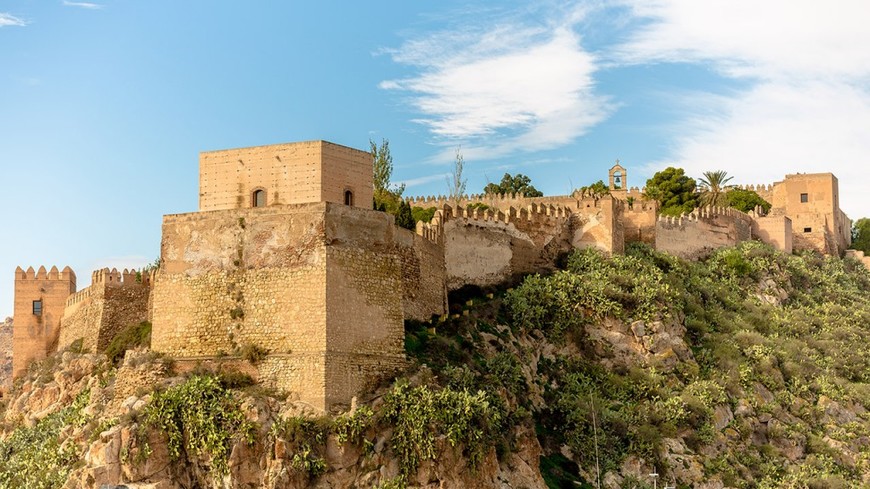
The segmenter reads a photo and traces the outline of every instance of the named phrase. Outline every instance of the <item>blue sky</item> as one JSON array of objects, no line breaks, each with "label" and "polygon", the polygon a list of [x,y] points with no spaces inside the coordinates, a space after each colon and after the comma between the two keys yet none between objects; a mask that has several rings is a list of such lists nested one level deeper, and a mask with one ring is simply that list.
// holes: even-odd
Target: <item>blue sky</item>
[{"label": "blue sky", "polygon": [[84,288],[94,268],[142,266],[159,255],[161,215],[196,211],[199,151],[320,138],[366,150],[369,139],[389,138],[395,163],[394,180],[407,182],[409,195],[443,193],[456,147],[463,147],[469,191],[477,191],[507,171],[525,173],[545,193],[558,194],[603,178],[616,157],[629,169],[629,185],[640,185],[658,169],[677,164],[696,177],[706,170],[726,169],[737,183],[768,183],[794,172],[832,171],[840,177],[843,209],[853,218],[869,215],[867,168],[870,143],[870,4],[864,0],[811,1],[667,0],[493,2],[273,2],[0,0],[0,213],[5,231],[0,239],[0,317],[12,314],[13,269],[17,266],[73,266]]}]

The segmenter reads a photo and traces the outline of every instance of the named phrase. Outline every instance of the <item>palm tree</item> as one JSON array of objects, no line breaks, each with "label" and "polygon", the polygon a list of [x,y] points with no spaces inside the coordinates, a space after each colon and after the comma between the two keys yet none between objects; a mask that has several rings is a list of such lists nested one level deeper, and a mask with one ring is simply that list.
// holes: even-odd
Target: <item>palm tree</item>
[{"label": "palm tree", "polygon": [[725,206],[725,193],[732,185],[727,184],[733,177],[727,176],[727,172],[723,170],[703,172],[704,177],[699,179],[700,184],[704,189],[701,196],[702,203],[708,206]]}]

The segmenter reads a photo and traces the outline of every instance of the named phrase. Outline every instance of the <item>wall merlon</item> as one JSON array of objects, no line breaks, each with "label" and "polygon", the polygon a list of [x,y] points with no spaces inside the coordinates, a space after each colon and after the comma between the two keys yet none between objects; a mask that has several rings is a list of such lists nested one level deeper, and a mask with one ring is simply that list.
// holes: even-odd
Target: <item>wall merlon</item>
[{"label": "wall merlon", "polygon": [[57,266],[52,266],[51,270],[47,272],[44,266],[40,266],[39,271],[34,271],[33,267],[29,267],[25,272],[20,266],[16,268],[15,275],[16,281],[23,280],[64,281],[71,281],[75,283],[76,277],[72,270],[67,265],[62,271],[58,271]]}]

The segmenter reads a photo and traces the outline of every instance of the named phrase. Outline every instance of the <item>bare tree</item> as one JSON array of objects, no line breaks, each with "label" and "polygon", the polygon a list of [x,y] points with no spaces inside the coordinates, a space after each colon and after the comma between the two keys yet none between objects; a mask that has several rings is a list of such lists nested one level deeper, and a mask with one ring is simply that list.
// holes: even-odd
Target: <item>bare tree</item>
[{"label": "bare tree", "polygon": [[456,149],[456,155],[453,169],[451,173],[447,178],[448,194],[449,200],[454,203],[454,207],[458,207],[460,201],[465,194],[466,191],[467,179],[463,178],[464,159],[461,150],[461,146]]}]

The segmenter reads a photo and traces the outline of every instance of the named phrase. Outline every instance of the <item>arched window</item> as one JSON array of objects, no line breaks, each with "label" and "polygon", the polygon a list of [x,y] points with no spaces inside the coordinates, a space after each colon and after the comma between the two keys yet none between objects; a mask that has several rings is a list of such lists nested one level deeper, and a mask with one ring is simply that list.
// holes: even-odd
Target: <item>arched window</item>
[{"label": "arched window", "polygon": [[258,189],[253,192],[252,197],[252,207],[262,207],[266,206],[266,191],[262,189]]},{"label": "arched window", "polygon": [[344,201],[345,205],[352,206],[353,206],[353,197],[354,199],[353,192],[350,190],[345,190],[344,195]]}]

